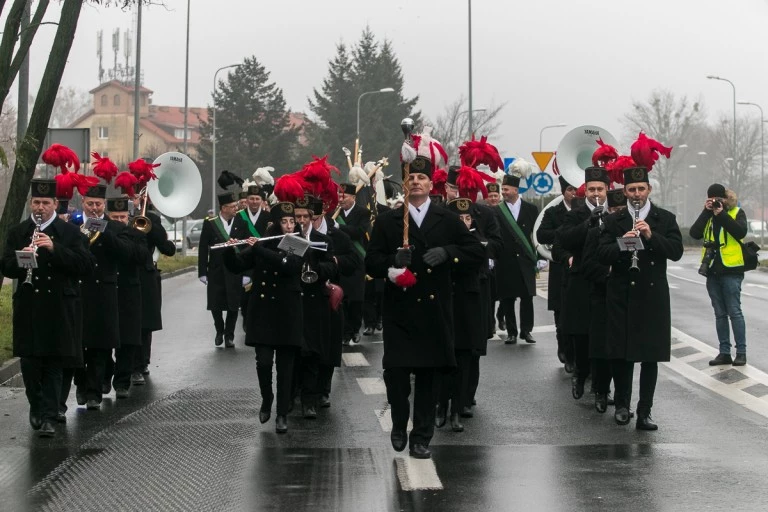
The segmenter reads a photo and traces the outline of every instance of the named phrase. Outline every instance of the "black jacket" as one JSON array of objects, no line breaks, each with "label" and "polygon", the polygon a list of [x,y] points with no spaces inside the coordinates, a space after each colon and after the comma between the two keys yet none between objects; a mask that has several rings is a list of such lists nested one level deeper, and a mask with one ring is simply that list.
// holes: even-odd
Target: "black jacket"
[{"label": "black jacket", "polygon": [[[508,209],[507,204],[502,201],[496,208],[496,214],[503,242],[503,250],[497,255],[495,268],[497,295],[499,299],[536,295],[535,277],[537,269],[536,264],[537,258],[534,253],[533,260],[524,248],[518,241],[502,208]],[[517,223],[532,248],[533,244],[531,236],[535,222],[538,216],[538,207],[521,199],[522,203]]]},{"label": "black jacket", "polygon": [[[210,219],[206,219],[203,223],[198,251],[198,277],[207,276],[207,310],[234,311],[238,310],[241,298],[242,286],[242,274],[230,272],[224,265],[223,258],[224,249],[210,250],[211,246],[227,241],[215,224],[220,217],[216,216]],[[248,238],[248,234],[243,233],[244,225],[235,223],[234,218],[228,238],[239,239]]]},{"label": "black jacket", "polygon": [[[543,217],[536,234],[537,240],[540,244],[553,245],[555,242],[555,232],[563,223],[568,210],[563,202],[545,210]],[[552,252],[553,259],[550,263],[549,267],[548,284],[548,310],[553,311],[559,311],[561,308],[562,294],[561,290],[564,285],[564,274],[567,267],[562,261],[554,258],[554,252]]]}]

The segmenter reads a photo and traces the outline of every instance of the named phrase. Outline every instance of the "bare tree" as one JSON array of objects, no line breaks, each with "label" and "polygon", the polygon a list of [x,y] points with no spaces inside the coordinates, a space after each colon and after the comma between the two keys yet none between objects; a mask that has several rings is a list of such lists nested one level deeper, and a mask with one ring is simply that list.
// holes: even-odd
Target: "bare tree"
[{"label": "bare tree", "polygon": [[760,121],[759,117],[741,117],[737,119],[736,128],[736,146],[734,151],[733,130],[733,120],[724,114],[710,132],[711,140],[710,145],[713,157],[710,161],[713,168],[713,181],[717,181],[737,193],[741,200],[760,200],[760,172],[761,142]]},{"label": "bare tree", "polygon": [[[441,142],[449,156],[449,165],[458,165],[458,148],[465,141],[471,138],[469,131],[469,124],[467,104],[466,98],[462,95],[452,103],[445,105],[443,112],[439,115],[434,123],[425,120],[425,125],[433,127],[432,136]],[[490,140],[496,133],[501,125],[499,115],[507,103],[492,104],[485,110],[473,112],[473,131],[478,136],[488,136]]]},{"label": "bare tree", "polygon": [[[628,140],[634,140],[641,131],[665,145],[676,146],[687,142],[705,121],[706,115],[702,100],[692,101],[686,96],[676,97],[670,90],[658,89],[652,92],[646,101],[633,101],[631,111],[625,114],[622,120]],[[653,168],[653,177],[659,181],[660,189],[656,195],[661,205],[668,205],[673,185],[684,162],[679,158],[676,162],[674,153],[670,161],[662,157]]]},{"label": "bare tree", "polygon": [[57,94],[50,122],[48,127],[55,128],[64,128],[69,126],[76,120],[91,108],[92,99],[90,94],[86,91],[69,86],[70,87],[60,87]]},{"label": "bare tree", "polygon": [[0,211],[4,206],[11,174],[15,160],[14,155],[14,150],[16,139],[16,134],[17,112],[13,105],[13,99],[9,97],[5,102],[0,113],[0,148],[3,158],[0,158]]}]

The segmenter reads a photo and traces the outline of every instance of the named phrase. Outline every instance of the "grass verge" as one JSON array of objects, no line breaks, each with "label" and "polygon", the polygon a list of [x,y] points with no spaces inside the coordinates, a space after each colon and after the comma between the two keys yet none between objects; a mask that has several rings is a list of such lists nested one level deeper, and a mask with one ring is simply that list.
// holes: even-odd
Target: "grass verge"
[{"label": "grass verge", "polygon": [[197,266],[198,256],[188,256],[184,257],[180,255],[175,255],[171,257],[161,255],[157,265],[159,269],[164,272],[170,272],[191,266]]},{"label": "grass verge", "polygon": [[11,302],[12,290],[12,283],[7,283],[2,286],[0,293],[0,365],[12,357],[12,306]]}]

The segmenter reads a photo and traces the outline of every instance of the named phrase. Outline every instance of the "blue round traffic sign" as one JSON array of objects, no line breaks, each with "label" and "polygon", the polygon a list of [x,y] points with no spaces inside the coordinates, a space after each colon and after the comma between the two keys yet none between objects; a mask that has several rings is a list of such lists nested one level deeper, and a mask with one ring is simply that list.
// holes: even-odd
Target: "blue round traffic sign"
[{"label": "blue round traffic sign", "polygon": [[531,186],[536,193],[540,195],[546,194],[552,190],[554,183],[553,177],[544,172],[539,172],[541,173],[536,173],[531,176],[530,179]]}]

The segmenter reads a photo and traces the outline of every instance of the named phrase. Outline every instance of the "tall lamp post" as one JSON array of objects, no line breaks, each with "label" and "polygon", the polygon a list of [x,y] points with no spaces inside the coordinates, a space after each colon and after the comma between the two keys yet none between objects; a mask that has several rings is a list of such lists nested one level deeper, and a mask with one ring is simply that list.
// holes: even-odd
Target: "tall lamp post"
[{"label": "tall lamp post", "polygon": [[224,66],[215,71],[213,82],[213,117],[212,140],[212,196],[211,209],[215,214],[216,192],[216,100],[217,78],[217,74],[224,69],[239,67],[241,64],[234,64],[230,65]]},{"label": "tall lamp post", "polygon": [[473,132],[473,90],[472,67],[472,4],[471,0],[468,0],[468,109],[468,119],[470,138]]},{"label": "tall lamp post", "polygon": [[756,103],[744,101],[741,101],[737,104],[753,106],[759,109],[760,113],[761,139],[761,198],[760,202],[761,208],[761,246],[765,245],[764,244],[765,218],[765,209],[764,180],[765,176],[764,171],[764,125],[765,121],[764,114],[762,107]]},{"label": "tall lamp post", "polygon": [[377,90],[371,91],[366,91],[359,95],[357,102],[357,117],[356,130],[355,153],[352,158],[356,161],[359,148],[360,134],[360,106],[361,100],[364,96],[368,95],[384,93],[390,93],[396,91],[391,87],[388,87]]},{"label": "tall lamp post", "polygon": [[733,82],[725,78],[717,76],[712,75],[708,75],[706,79],[720,80],[729,83],[733,89],[733,149],[732,170],[735,175],[736,162],[735,158],[736,154],[736,144],[737,140],[736,133],[736,106],[737,102],[736,97],[736,90],[735,86]]},{"label": "tall lamp post", "polygon": [[542,148],[543,132],[548,129],[555,128],[560,128],[565,127],[568,125],[564,123],[559,123],[557,124],[544,126],[540,131],[540,137],[539,152],[541,152]]}]

